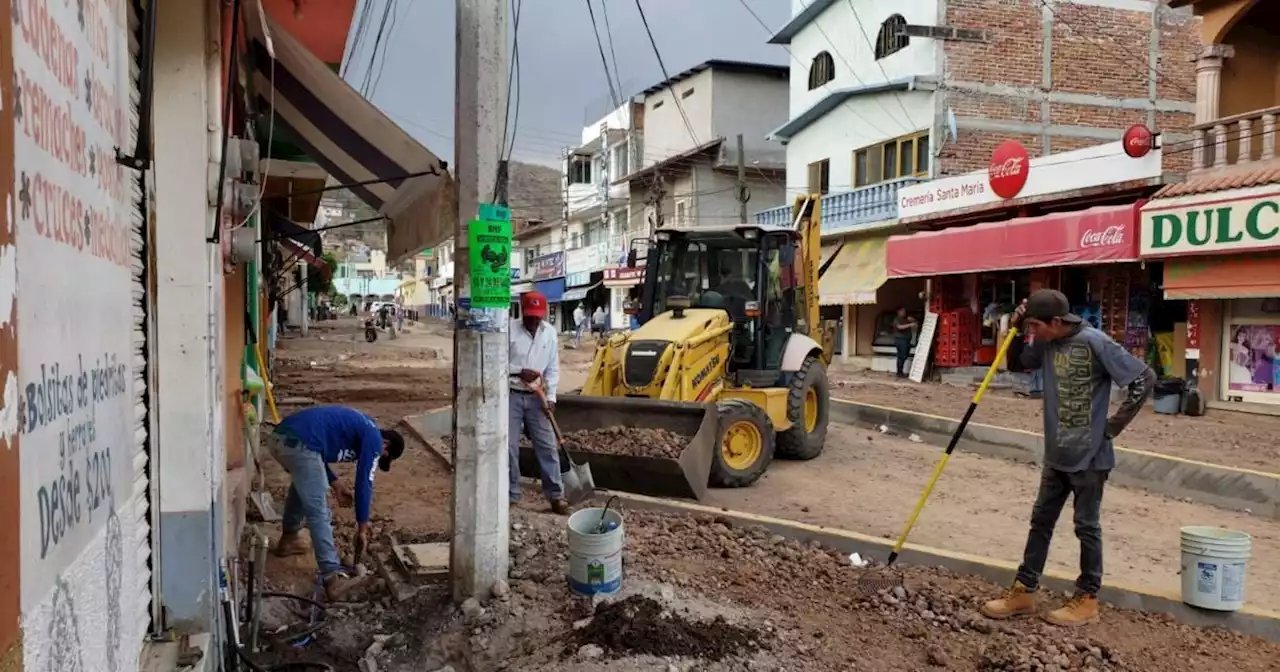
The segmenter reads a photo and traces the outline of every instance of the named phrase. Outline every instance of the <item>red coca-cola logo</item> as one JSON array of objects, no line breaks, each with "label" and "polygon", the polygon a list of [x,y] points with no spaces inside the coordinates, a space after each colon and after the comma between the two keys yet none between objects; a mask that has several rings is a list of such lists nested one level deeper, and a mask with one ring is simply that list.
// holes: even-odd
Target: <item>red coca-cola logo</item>
[{"label": "red coca-cola logo", "polygon": [[994,150],[989,167],[989,183],[994,193],[1004,199],[1014,198],[1024,188],[1029,176],[1029,156],[1025,148],[1018,141],[1008,140],[1002,143]]},{"label": "red coca-cola logo", "polygon": [[1132,158],[1141,158],[1147,155],[1153,147],[1154,134],[1142,124],[1137,124],[1127,129],[1122,138],[1123,151]]},{"label": "red coca-cola logo", "polygon": [[1125,238],[1125,232],[1122,226],[1114,225],[1102,230],[1087,229],[1081,236],[1080,243],[1080,248],[1112,246],[1124,244]]}]

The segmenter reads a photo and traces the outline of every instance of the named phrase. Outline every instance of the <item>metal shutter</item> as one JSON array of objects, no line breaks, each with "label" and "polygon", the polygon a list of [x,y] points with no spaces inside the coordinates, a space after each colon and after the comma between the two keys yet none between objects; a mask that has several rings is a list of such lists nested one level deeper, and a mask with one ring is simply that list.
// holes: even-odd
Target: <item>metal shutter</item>
[{"label": "metal shutter", "polygon": [[[129,583],[122,588],[137,594],[136,599],[122,600],[124,604],[133,605],[134,613],[124,615],[125,622],[131,623],[131,632],[141,636],[147,633],[152,623],[160,624],[160,618],[154,618],[157,574],[152,573],[153,515],[150,504],[157,495],[151,475],[154,469],[150,456],[153,419],[148,412],[151,388],[150,346],[154,341],[152,314],[154,303],[151,275],[149,221],[153,179],[151,170],[142,171],[126,170],[131,190],[130,244],[132,281],[132,350],[134,429],[132,450],[133,480],[132,496],[120,515],[131,517],[126,527],[133,535],[124,545],[125,561],[130,563]],[[141,73],[145,18],[143,5],[151,6],[155,0],[129,0],[128,4],[129,62],[127,120],[125,143],[121,151],[132,152],[139,134],[141,106]]]}]

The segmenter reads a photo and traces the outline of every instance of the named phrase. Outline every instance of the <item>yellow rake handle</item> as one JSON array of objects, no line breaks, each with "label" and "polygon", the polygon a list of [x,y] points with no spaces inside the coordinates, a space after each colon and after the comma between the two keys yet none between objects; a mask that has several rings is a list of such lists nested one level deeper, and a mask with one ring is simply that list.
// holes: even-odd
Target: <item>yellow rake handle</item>
[{"label": "yellow rake handle", "polygon": [[892,566],[896,560],[935,486],[978,405],[995,375],[999,364],[1005,357],[1018,332],[1017,327],[1011,327],[996,356],[975,393],[967,410],[954,432],[944,453],[939,459],[927,484],[892,550],[886,566]]}]

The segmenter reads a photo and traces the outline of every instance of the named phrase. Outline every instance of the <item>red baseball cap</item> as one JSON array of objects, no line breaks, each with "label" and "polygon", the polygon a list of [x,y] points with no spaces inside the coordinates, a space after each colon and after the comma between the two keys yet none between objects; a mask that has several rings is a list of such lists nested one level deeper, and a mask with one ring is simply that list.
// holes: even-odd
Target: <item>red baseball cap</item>
[{"label": "red baseball cap", "polygon": [[541,318],[545,318],[547,314],[547,299],[541,292],[533,291],[522,293],[520,299],[522,315]]}]

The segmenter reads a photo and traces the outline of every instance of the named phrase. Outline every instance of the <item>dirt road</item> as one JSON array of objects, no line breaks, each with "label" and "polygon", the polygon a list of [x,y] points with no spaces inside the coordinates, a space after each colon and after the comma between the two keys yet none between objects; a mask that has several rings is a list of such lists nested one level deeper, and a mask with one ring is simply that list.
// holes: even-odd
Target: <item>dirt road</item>
[{"label": "dirt road", "polygon": [[[814,462],[775,461],[763,478],[751,488],[710,491],[709,504],[896,539],[939,457],[939,448],[844,425],[832,426],[824,453]],[[1020,560],[1038,482],[1037,466],[961,453],[954,454],[909,539],[920,544],[1015,562]],[[1166,591],[1179,591],[1179,527],[1186,525],[1222,526],[1252,534],[1254,558],[1280,557],[1280,523],[1196,503],[1187,503],[1141,490],[1109,485],[1102,504],[1107,580],[1123,585]],[[1250,601],[1266,609],[1280,610],[1280,566],[1256,561],[1249,567],[1248,592]],[[1058,522],[1049,567],[1071,574],[1078,568],[1078,550],[1069,507]]]},{"label": "dirt road", "polygon": [[[1157,415],[1148,406],[1117,441],[1123,446],[1218,464],[1270,472],[1280,472],[1280,418],[1212,409],[1203,417]],[[969,405],[973,390],[945,384],[903,382],[884,374],[843,369],[837,365],[832,368],[833,396],[856,401],[956,418],[961,417]],[[993,390],[985,397],[972,422],[1037,432],[1043,432],[1042,402],[1018,396],[1006,390]]]},{"label": "dirt road", "polygon": [[[794,670],[1152,670],[1269,670],[1280,657],[1280,647],[1218,631],[1198,630],[1135,612],[1107,611],[1103,624],[1072,631],[1055,630],[1034,619],[994,625],[975,615],[976,605],[999,588],[975,579],[910,568],[903,600],[891,594],[863,596],[857,585],[858,574],[841,555],[780,540],[761,530],[734,529],[715,520],[627,514],[626,588],[660,602],[662,618],[625,631],[634,621],[571,599],[564,584],[565,546],[562,518],[543,513],[535,495],[513,513],[511,581],[496,599],[459,610],[449,605],[443,590],[429,588],[405,603],[384,600],[331,607],[331,624],[305,649],[277,649],[262,660],[320,659],[342,671],[355,670],[372,645],[379,670],[434,672],[449,663],[457,671],[519,670],[532,672]],[[849,428],[837,431],[821,463],[779,463],[752,489],[714,494],[722,504],[881,533],[896,532],[937,451],[927,446],[902,445]],[[282,342],[276,384],[280,397],[350,404],[391,425],[405,415],[449,403],[450,395],[446,336],[429,329],[372,345],[354,341],[358,325],[341,325]],[[917,533],[917,541],[1015,558],[1030,496],[1027,466],[957,455]],[[422,446],[412,444],[390,473],[379,474],[374,505],[375,540],[390,532],[407,542],[449,537],[451,474]],[[1145,532],[1129,543],[1118,540],[1143,524],[1137,520],[1108,528],[1109,570],[1115,575],[1139,565],[1165,563],[1175,543]],[[1165,520],[1204,514],[1199,508],[1174,509],[1150,496],[1115,489],[1109,495],[1107,519],[1141,515],[1151,529],[1170,529]],[[269,560],[268,587],[306,594],[314,586],[314,561],[305,557]],[[1275,532],[1222,517],[1210,519],[1255,533],[1256,556],[1275,557]],[[713,633],[728,629],[708,626],[717,616],[751,633],[749,639],[730,648]],[[351,510],[337,509],[334,514],[340,549],[350,549]],[[1273,581],[1254,563],[1250,594],[1277,590]],[[1052,562],[1069,569],[1072,541],[1064,531]],[[281,502],[288,479],[268,463],[270,488]],[[568,353],[565,390],[581,369],[586,353]],[[340,465],[335,469],[343,479],[351,474]]]}]

